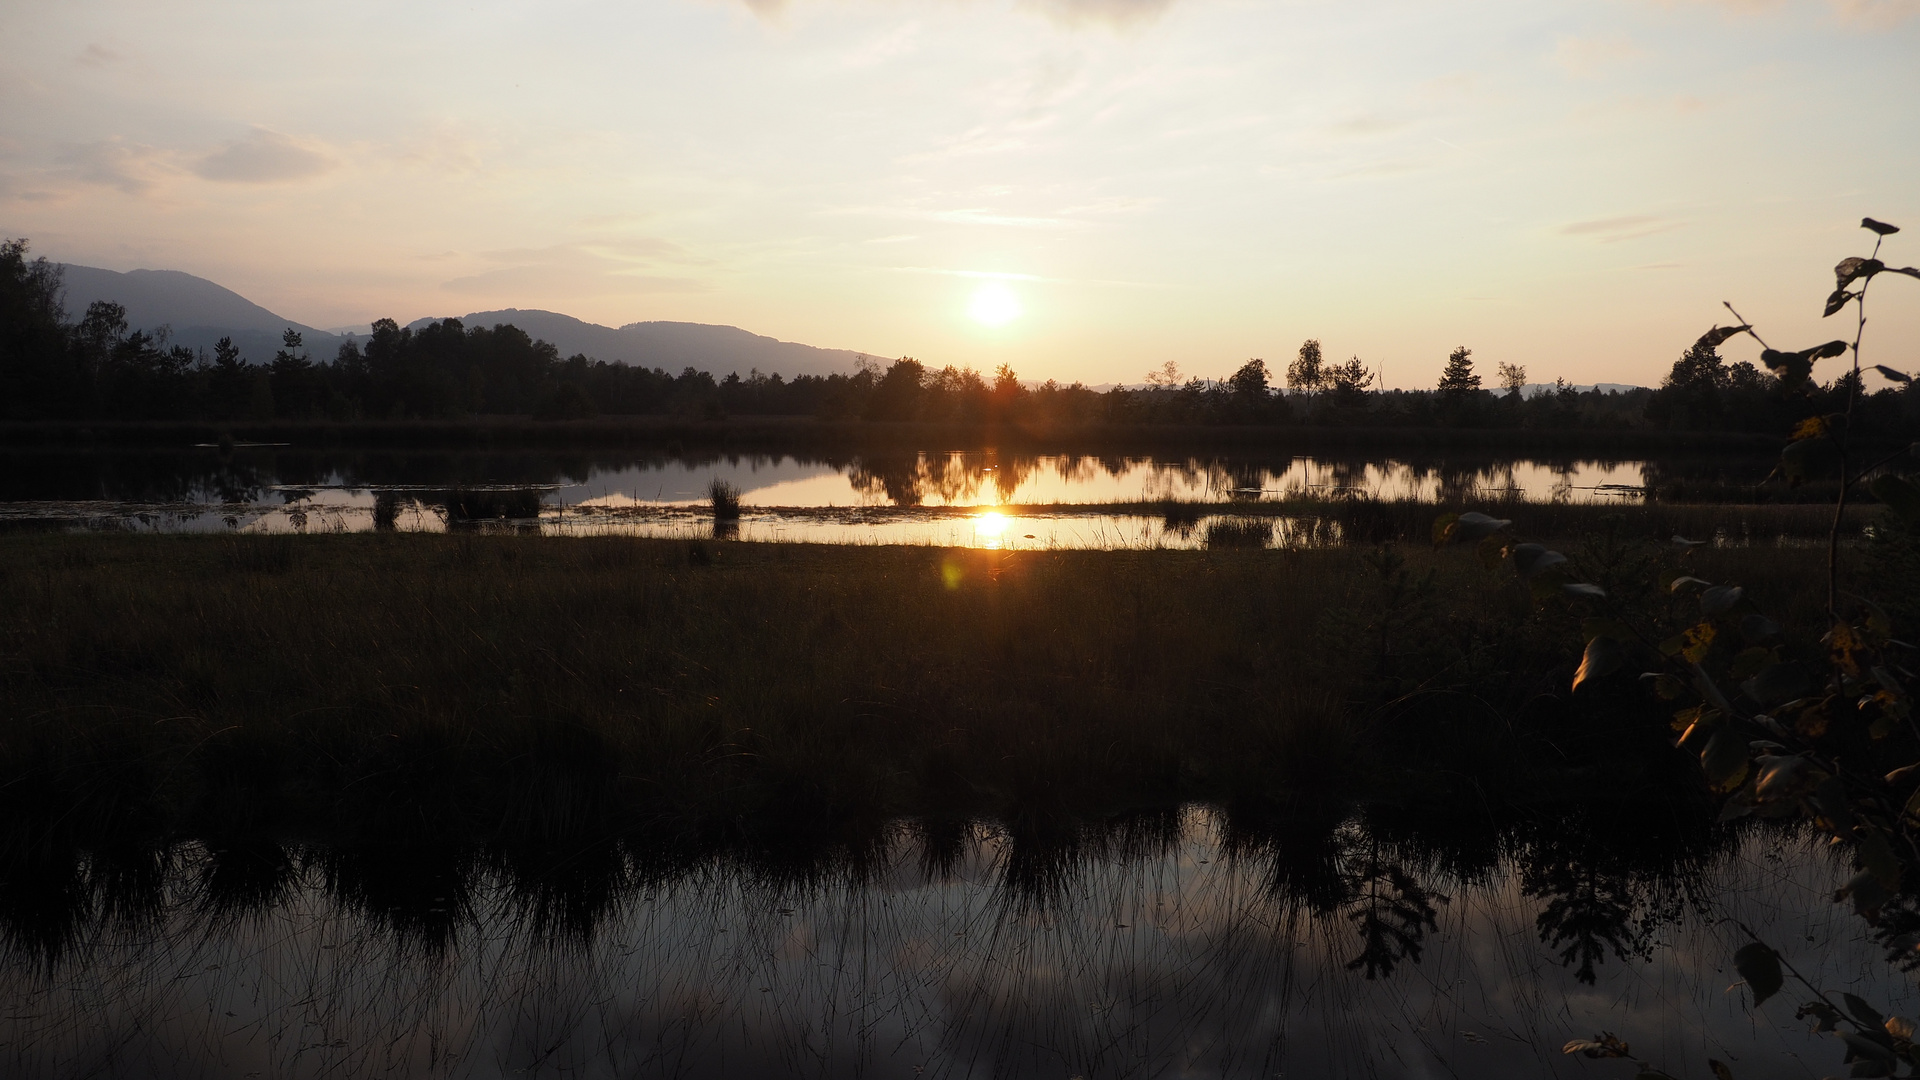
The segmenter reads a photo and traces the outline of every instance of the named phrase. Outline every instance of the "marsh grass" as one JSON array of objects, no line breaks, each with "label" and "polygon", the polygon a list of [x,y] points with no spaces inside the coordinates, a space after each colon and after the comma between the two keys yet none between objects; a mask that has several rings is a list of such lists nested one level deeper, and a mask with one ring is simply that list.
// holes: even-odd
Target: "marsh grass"
[{"label": "marsh grass", "polygon": [[[1583,503],[1530,501],[1518,498],[1426,500],[1354,497],[1292,498],[1222,502],[1174,501],[1095,504],[1008,504],[999,509],[1009,514],[1108,514],[1159,517],[1168,531],[1186,536],[1209,516],[1226,515],[1245,520],[1287,518],[1303,526],[1321,544],[1366,545],[1429,541],[1434,520],[1445,512],[1475,509],[1513,520],[1516,529],[1534,536],[1577,538],[1611,530],[1628,537],[1665,542],[1674,534],[1737,545],[1824,540],[1833,518],[1832,504],[1768,503],[1702,504],[1631,500]],[[1881,506],[1856,504],[1847,510],[1842,533],[1849,541],[1861,538],[1884,515]],[[974,515],[977,507],[913,507],[914,514]]]},{"label": "marsh grass", "polygon": [[285,573],[293,568],[300,553],[301,538],[288,535],[254,534],[235,534],[220,538],[220,560],[222,567],[231,573]]},{"label": "marsh grass", "polygon": [[[560,931],[589,924],[634,874],[663,880],[725,854],[773,882],[874,867],[902,821],[922,823],[934,865],[973,822],[998,822],[1025,855],[1008,880],[1042,891],[1089,841],[1086,822],[1154,821],[1193,801],[1239,809],[1249,822],[1342,819],[1355,812],[1508,819],[1588,793],[1603,800],[1639,797],[1672,754],[1666,720],[1624,684],[1571,700],[1563,692],[1579,637],[1577,613],[1532,607],[1509,573],[1412,545],[1378,549],[1026,552],[554,538],[472,533],[286,537],[0,535],[0,921],[17,944],[52,956],[90,920],[138,916],[183,842],[204,853],[200,879],[210,918],[257,908],[313,873],[339,901],[428,946],[449,940],[477,867],[522,880],[529,918]],[[1745,583],[1780,615],[1820,602],[1789,551],[1757,547],[1696,551],[1697,573]]]},{"label": "marsh grass", "polygon": [[711,509],[716,522],[728,522],[737,521],[741,514],[740,491],[733,485],[723,480],[715,479],[709,485],[709,496]]},{"label": "marsh grass", "polygon": [[1205,545],[1209,548],[1263,548],[1273,543],[1274,523],[1272,519],[1229,517],[1209,523],[1205,536]]},{"label": "marsh grass", "polygon": [[[1611,532],[1638,540],[1665,542],[1674,535],[1738,546],[1824,539],[1834,517],[1831,506],[1792,504],[1700,504],[1624,501],[1617,503],[1531,502],[1519,499],[1439,502],[1361,498],[1275,502],[1271,512],[1336,523],[1343,541],[1352,545],[1428,541],[1435,518],[1446,510],[1477,509],[1513,520],[1516,531],[1536,537],[1575,539]],[[1846,534],[1855,538],[1882,514],[1879,507],[1858,507],[1846,517]]]},{"label": "marsh grass", "polygon": [[1159,503],[1159,509],[1165,530],[1183,537],[1189,535],[1206,515],[1208,511],[1208,504],[1170,499]]},{"label": "marsh grass", "polygon": [[543,507],[539,490],[519,489],[470,488],[431,494],[421,500],[427,504],[444,506],[450,523],[477,522],[499,519],[520,520],[538,518]]},{"label": "marsh grass", "polygon": [[[195,800],[211,746],[246,745],[253,777],[288,776],[282,796],[336,787],[348,804],[416,766],[423,776],[380,798],[454,798],[500,761],[546,759],[563,730],[591,742],[618,767],[624,801],[680,813],[749,812],[801,803],[868,806],[881,815],[994,812],[1028,799],[1100,801],[1179,785],[1180,776],[1265,775],[1273,725],[1341,701],[1349,714],[1378,697],[1379,658],[1361,647],[1384,620],[1407,623],[1382,653],[1416,641],[1443,667],[1464,633],[1505,651],[1500,662],[1557,679],[1561,642],[1526,643],[1543,630],[1577,640],[1576,618],[1534,609],[1492,569],[1404,547],[1410,571],[1435,573],[1439,599],[1412,615],[1387,610],[1396,602],[1361,550],[1013,552],[467,535],[275,537],[3,536],[0,560],[12,587],[0,601],[8,753],[82,737],[120,747],[170,778],[169,799]],[[1701,552],[1729,564],[1758,590],[1793,592],[1790,554],[1762,546]],[[490,781],[466,793],[497,809],[501,789]]]}]

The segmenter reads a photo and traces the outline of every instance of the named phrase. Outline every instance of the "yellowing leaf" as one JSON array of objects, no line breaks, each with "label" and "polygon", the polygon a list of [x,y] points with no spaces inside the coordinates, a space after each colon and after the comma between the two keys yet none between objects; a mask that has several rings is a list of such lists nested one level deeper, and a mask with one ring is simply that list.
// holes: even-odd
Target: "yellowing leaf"
[{"label": "yellowing leaf", "polygon": [[1573,680],[1571,690],[1578,691],[1582,685],[1592,680],[1612,673],[1624,665],[1627,655],[1625,647],[1617,640],[1608,636],[1597,636],[1588,642],[1580,665]]},{"label": "yellowing leaf", "polygon": [[1718,791],[1727,792],[1738,786],[1747,774],[1749,766],[1749,749],[1748,740],[1730,727],[1722,727],[1709,741],[1701,756],[1703,769],[1710,784]]},{"label": "yellowing leaf", "polygon": [[1699,664],[1705,659],[1717,635],[1716,627],[1711,622],[1702,622],[1684,633],[1685,643],[1680,655],[1690,663]]}]

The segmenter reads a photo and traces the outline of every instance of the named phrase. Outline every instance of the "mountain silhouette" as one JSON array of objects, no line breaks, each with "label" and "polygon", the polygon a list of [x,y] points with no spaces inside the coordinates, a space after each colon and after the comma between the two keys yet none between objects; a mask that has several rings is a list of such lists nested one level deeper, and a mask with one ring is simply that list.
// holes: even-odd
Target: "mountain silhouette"
[{"label": "mountain silhouette", "polygon": [[[675,373],[688,367],[722,376],[735,372],[744,376],[753,370],[787,376],[849,372],[863,353],[781,341],[731,326],[677,322],[637,322],[614,328],[538,309],[504,309],[457,316],[467,327],[513,324],[535,338],[552,342],[563,357],[584,353],[593,359],[665,369]],[[93,301],[108,300],[125,306],[130,327],[151,331],[167,327],[170,343],[210,352],[221,337],[231,337],[245,359],[259,364],[271,360],[287,327],[300,332],[310,358],[330,361],[341,344],[357,335],[332,333],[285,318],[212,281],[176,270],[135,270],[124,273],[67,263],[63,269],[68,318],[77,319]],[[426,317],[408,324],[416,329],[439,319]]]},{"label": "mountain silhouette", "polygon": [[344,338],[285,318],[212,281],[179,271],[139,269],[123,273],[66,263],[62,268],[68,318],[77,319],[93,301],[108,300],[125,306],[130,327],[151,332],[167,326],[170,343],[210,352],[221,337],[231,337],[246,359],[260,364],[271,360],[287,327],[300,332],[310,357],[330,360]]},{"label": "mountain silhouette", "polygon": [[[562,314],[536,309],[504,309],[457,316],[466,326],[514,325],[533,337],[553,343],[563,357],[584,354],[595,359],[661,368],[676,373],[688,366],[720,376],[736,372],[744,377],[752,370],[789,377],[851,372],[862,353],[782,341],[726,325],[657,321],[635,322],[616,328],[588,322]],[[436,320],[423,318],[409,325],[418,328]]]}]

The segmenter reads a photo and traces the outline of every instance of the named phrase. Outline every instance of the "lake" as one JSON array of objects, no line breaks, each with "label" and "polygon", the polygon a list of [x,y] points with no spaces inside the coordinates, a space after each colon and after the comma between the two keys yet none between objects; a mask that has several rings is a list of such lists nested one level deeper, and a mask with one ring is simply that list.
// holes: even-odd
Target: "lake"
[{"label": "lake", "polygon": [[562,534],[694,537],[714,535],[707,490],[717,481],[738,489],[744,510],[721,534],[745,540],[995,547],[1199,547],[1218,522],[1252,515],[1269,519],[1278,543],[1294,528],[1284,510],[1303,501],[1376,500],[1637,503],[1664,481],[1704,477],[1710,485],[1757,485],[1769,463],[1718,459],[1703,461],[1340,458],[1281,455],[1136,456],[1036,455],[970,450],[851,456],[425,452],[318,452],[289,447],[244,445],[227,451],[206,447],[142,453],[6,452],[0,459],[0,526],[168,531],[341,532],[492,527]]}]

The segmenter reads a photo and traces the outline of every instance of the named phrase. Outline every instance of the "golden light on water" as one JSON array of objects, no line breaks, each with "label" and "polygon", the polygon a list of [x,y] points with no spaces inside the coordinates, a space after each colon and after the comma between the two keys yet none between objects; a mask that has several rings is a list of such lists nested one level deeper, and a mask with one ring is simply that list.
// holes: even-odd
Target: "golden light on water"
[{"label": "golden light on water", "polygon": [[976,521],[976,532],[980,537],[988,539],[996,539],[1002,536],[1006,528],[1006,520],[1002,514],[995,512],[989,512],[980,516]]}]

